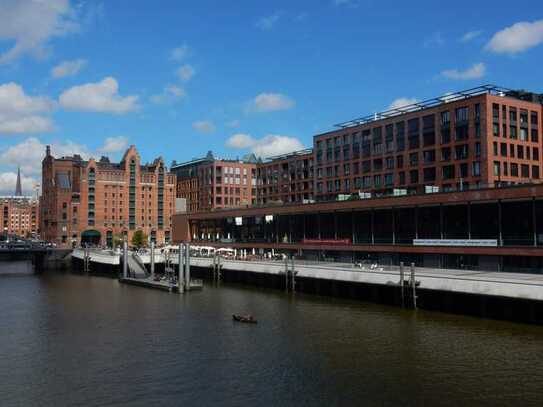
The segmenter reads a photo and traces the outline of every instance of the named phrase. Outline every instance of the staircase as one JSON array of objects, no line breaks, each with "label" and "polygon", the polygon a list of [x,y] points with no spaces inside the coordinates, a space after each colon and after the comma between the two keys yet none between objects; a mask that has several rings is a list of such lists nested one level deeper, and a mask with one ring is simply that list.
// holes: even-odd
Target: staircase
[{"label": "staircase", "polygon": [[149,274],[145,266],[142,262],[138,255],[134,253],[130,253],[128,256],[128,266],[129,276],[136,278],[146,278]]}]

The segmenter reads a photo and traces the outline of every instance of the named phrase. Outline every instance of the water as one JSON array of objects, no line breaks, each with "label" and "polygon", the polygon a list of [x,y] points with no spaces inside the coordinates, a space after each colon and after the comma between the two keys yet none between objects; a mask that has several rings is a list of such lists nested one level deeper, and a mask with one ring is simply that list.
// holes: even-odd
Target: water
[{"label": "water", "polygon": [[[449,405],[543,405],[543,327],[538,327],[419,311],[415,312],[364,303],[298,294],[294,297],[277,291],[227,285],[217,288],[207,284],[204,291],[184,296],[119,284],[115,279],[49,272],[41,276],[33,275],[28,263],[0,263],[0,406],[17,406],[218,405],[225,406],[254,405],[271,406],[300,405]],[[248,325],[231,322],[231,313],[253,312],[259,319],[259,325]]]}]

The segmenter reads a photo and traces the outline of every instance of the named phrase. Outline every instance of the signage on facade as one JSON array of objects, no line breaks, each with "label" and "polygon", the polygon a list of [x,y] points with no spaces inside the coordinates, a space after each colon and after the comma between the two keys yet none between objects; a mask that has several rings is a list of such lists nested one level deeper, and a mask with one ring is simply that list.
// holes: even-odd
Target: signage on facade
[{"label": "signage on facade", "polygon": [[496,239],[413,239],[413,245],[418,246],[456,246],[479,247],[497,247],[498,245]]}]

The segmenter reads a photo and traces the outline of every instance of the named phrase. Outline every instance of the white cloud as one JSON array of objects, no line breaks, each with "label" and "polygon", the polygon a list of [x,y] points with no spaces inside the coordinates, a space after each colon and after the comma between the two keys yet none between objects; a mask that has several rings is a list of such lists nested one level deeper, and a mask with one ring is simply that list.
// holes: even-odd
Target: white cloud
[{"label": "white cloud", "polygon": [[208,121],[197,121],[192,124],[193,129],[194,129],[199,132],[205,134],[211,133],[215,131],[215,126],[212,122]]},{"label": "white cloud", "polygon": [[279,93],[261,93],[255,97],[253,101],[251,101],[248,107],[247,111],[264,112],[276,111],[283,110],[287,110],[295,106],[295,102],[287,96]]},{"label": "white cloud", "polygon": [[190,48],[186,44],[182,44],[182,45],[178,47],[173,49],[171,52],[170,59],[179,62],[190,56],[191,52]]},{"label": "white cloud", "polygon": [[[22,173],[33,175],[39,175],[41,172],[41,163],[45,155],[46,145],[42,143],[35,137],[30,137],[25,140],[4,150],[0,155],[0,166],[15,168],[20,165]],[[53,154],[58,157],[79,154],[84,158],[88,158],[90,153],[86,146],[78,144],[68,140],[62,143],[51,143],[51,149]]]},{"label": "white cloud", "polygon": [[118,84],[115,78],[111,77],[105,77],[102,81],[95,83],[90,83],[73,87],[65,91],[60,95],[59,99],[61,106],[68,110],[123,114],[141,109],[138,103],[138,96],[121,96],[118,92]]},{"label": "white cloud", "polygon": [[461,42],[469,42],[478,37],[482,34],[482,30],[478,30],[476,31],[470,31],[465,33],[460,39]]},{"label": "white cloud", "polygon": [[172,103],[179,99],[185,98],[186,93],[183,88],[176,85],[167,85],[162,92],[163,93],[152,95],[150,98],[151,102],[157,104],[163,104]]},{"label": "white cloud", "polygon": [[[4,172],[0,174],[0,195],[14,195],[16,186],[17,176],[17,172]],[[24,196],[30,196],[34,195],[34,186],[40,183],[36,178],[31,177],[21,174],[21,183]]]},{"label": "white cloud", "polygon": [[0,55],[0,64],[9,63],[28,53],[38,58],[47,53],[46,48],[48,43],[51,38],[65,35],[79,30],[79,25],[76,19],[76,14],[70,5],[69,0],[1,0],[0,5],[0,41],[8,41],[13,43],[12,47]]},{"label": "white cloud", "polygon": [[127,137],[121,136],[116,137],[109,137],[105,139],[103,146],[98,149],[98,152],[107,154],[110,153],[114,153],[126,150],[128,146],[128,141]]},{"label": "white cloud", "polygon": [[23,88],[14,82],[4,84],[0,85],[0,134],[16,134],[46,132],[53,130],[53,124],[50,118],[42,115],[52,111],[54,107],[54,102],[47,97],[26,95]]},{"label": "white cloud", "polygon": [[396,99],[389,105],[388,109],[395,109],[403,107],[407,105],[410,105],[418,102],[418,99],[414,98],[409,98],[401,97]]},{"label": "white cloud", "polygon": [[226,147],[234,149],[249,149],[256,155],[263,158],[270,157],[276,155],[284,154],[303,149],[303,145],[297,138],[279,135],[268,135],[259,139],[254,138],[247,134],[239,133],[230,137],[226,142]]},{"label": "white cloud", "polygon": [[518,22],[509,27],[497,32],[487,44],[485,49],[495,53],[514,54],[519,53],[543,43],[543,19],[532,22]]},{"label": "white cloud", "polygon": [[256,27],[262,30],[268,30],[272,29],[275,24],[276,24],[280,17],[279,13],[275,13],[275,14],[268,16],[260,18],[255,24]]},{"label": "white cloud", "polygon": [[51,77],[56,79],[68,76],[75,76],[80,70],[86,66],[87,62],[85,59],[76,59],[78,60],[64,61],[62,62],[53,68],[52,68],[50,73]]},{"label": "white cloud", "polygon": [[486,67],[484,63],[477,63],[470,67],[465,70],[461,71],[456,69],[445,70],[441,72],[441,75],[449,79],[456,80],[463,80],[478,79],[484,76],[486,71]]},{"label": "white cloud", "polygon": [[249,135],[241,133],[237,133],[239,134],[235,134],[229,138],[226,142],[226,147],[234,149],[245,149],[250,147],[254,145],[255,140]]},{"label": "white cloud", "polygon": [[196,73],[194,68],[189,64],[185,64],[178,68],[176,72],[177,76],[183,81],[189,81],[195,74]]}]

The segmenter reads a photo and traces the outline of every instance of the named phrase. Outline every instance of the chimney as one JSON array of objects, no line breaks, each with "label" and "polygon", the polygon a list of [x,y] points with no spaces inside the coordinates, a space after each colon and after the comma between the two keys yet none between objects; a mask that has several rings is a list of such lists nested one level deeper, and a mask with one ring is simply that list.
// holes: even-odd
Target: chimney
[{"label": "chimney", "polygon": [[46,155],[47,157],[51,155],[51,150],[49,145],[47,145],[46,148]]}]

